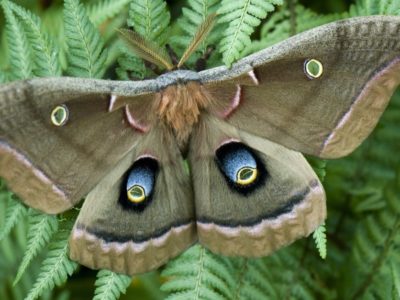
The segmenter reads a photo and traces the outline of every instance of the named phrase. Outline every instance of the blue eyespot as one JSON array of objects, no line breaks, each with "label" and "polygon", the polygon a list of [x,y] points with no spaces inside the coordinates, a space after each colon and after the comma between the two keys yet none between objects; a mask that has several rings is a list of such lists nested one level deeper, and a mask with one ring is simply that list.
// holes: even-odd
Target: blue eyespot
[{"label": "blue eyespot", "polygon": [[120,202],[124,208],[138,211],[142,211],[150,202],[154,192],[156,181],[156,177],[159,168],[157,160],[150,157],[143,157],[134,162],[133,166],[131,168],[127,173],[121,190]]},{"label": "blue eyespot", "polygon": [[216,152],[216,162],[220,170],[230,187],[240,193],[245,194],[252,192],[263,183],[265,182],[266,174],[265,166],[253,150],[247,146],[239,142],[229,142],[218,148]]}]

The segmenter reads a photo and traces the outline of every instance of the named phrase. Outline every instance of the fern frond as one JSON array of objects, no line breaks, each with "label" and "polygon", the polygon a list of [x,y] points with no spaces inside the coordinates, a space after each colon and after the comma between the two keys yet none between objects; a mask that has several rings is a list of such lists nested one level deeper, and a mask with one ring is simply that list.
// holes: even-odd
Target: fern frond
[{"label": "fern frond", "polygon": [[27,37],[23,29],[22,23],[18,21],[9,6],[10,4],[9,0],[0,1],[0,6],[2,6],[6,20],[5,31],[7,35],[7,41],[9,48],[9,56],[10,54],[9,62],[11,70],[11,80],[24,79],[29,78],[33,76],[33,65]]},{"label": "fern frond", "polygon": [[133,55],[132,52],[123,45],[121,45],[120,49],[122,53],[118,58],[118,67],[115,69],[119,79],[124,80],[140,79],[144,79],[146,72],[146,68],[144,63],[142,59]]},{"label": "fern frond", "polygon": [[68,48],[67,56],[69,65],[67,72],[72,75],[78,77],[82,77],[101,78],[105,71],[105,63],[107,59],[107,52],[99,32],[90,21],[86,13],[84,6],[77,0],[65,0],[64,5],[64,17],[66,41]]},{"label": "fern frond", "polygon": [[132,0],[101,0],[87,7],[88,16],[94,26],[98,26],[107,20],[112,18],[116,16],[123,10],[124,10],[131,1]]},{"label": "fern frond", "polygon": [[160,46],[164,45],[168,38],[168,26],[170,22],[170,13],[168,10],[166,2],[163,0],[139,0],[137,1],[132,1],[130,6],[129,13],[128,25],[132,27],[138,33],[142,36],[149,40],[154,42]]},{"label": "fern frond", "polygon": [[133,31],[125,29],[120,29],[119,31],[120,35],[137,56],[162,68],[169,70],[173,69],[173,65],[170,58],[164,48],[159,47],[157,44],[152,41]]},{"label": "fern frond", "polygon": [[199,245],[195,245],[167,265],[166,269],[161,273],[170,279],[162,285],[161,290],[170,294],[167,299],[171,300],[180,299],[191,299],[195,300],[204,299],[233,299],[233,287],[234,281],[228,278],[233,278],[232,269],[229,260],[221,256],[216,255]]},{"label": "fern frond", "polygon": [[391,273],[393,282],[394,290],[394,298],[400,298],[400,276],[399,271],[396,265],[392,262],[390,265]]},{"label": "fern frond", "polygon": [[[216,0],[188,0],[188,6],[182,8],[182,16],[178,19],[177,23],[179,27],[184,33],[172,37],[170,41],[174,44],[175,48],[185,49],[189,44],[191,40],[201,24],[202,24],[208,15],[215,13],[220,6],[220,1]],[[208,45],[216,44],[220,36],[222,29],[222,24],[217,23],[212,30],[198,48],[197,52],[204,53]]]},{"label": "fern frond", "polygon": [[326,171],[327,161],[319,158],[308,156],[307,155],[307,160],[310,164],[318,177],[322,183],[324,180],[326,175]]},{"label": "fern frond", "polygon": [[326,259],[327,253],[327,248],[326,229],[325,224],[321,224],[313,233],[313,238],[314,240],[320,256],[322,259]]},{"label": "fern frond", "polygon": [[58,60],[58,50],[53,40],[49,36],[48,34],[42,32],[40,18],[23,8],[11,2],[6,1],[13,13],[21,19],[24,25],[24,30],[32,50],[32,58],[34,65],[34,74],[39,77],[54,76],[61,76],[61,67]]},{"label": "fern frond", "polygon": [[17,223],[26,215],[27,211],[26,207],[19,201],[14,198],[14,195],[12,195],[8,197],[8,203],[6,211],[5,222],[4,226],[1,228],[0,233],[0,241],[2,241],[12,230]]},{"label": "fern frond", "polygon": [[45,292],[52,289],[56,285],[62,285],[72,273],[77,269],[78,265],[76,262],[71,261],[68,257],[68,240],[73,224],[73,220],[67,220],[60,222],[59,230],[54,236],[49,246],[49,250],[46,257],[43,262],[40,272],[36,281],[25,300],[35,300]]},{"label": "fern frond", "polygon": [[242,259],[236,262],[232,275],[235,279],[234,299],[316,299],[315,294],[320,293],[322,299],[328,299],[326,291],[322,288],[313,280],[312,275],[302,256],[304,247],[300,244],[296,244],[284,249],[283,249],[268,257],[256,259]]},{"label": "fern frond", "polygon": [[181,58],[177,66],[178,68],[182,66],[189,57],[198,47],[204,40],[212,29],[215,21],[216,14],[210,14],[210,15],[206,17],[205,21],[200,25],[195,34],[191,42],[186,49]]},{"label": "fern frond", "polygon": [[5,73],[0,70],[0,83],[5,83],[7,81]]},{"label": "fern frond", "polygon": [[400,1],[386,0],[373,1],[367,0],[359,0],[355,2],[357,3],[351,6],[349,12],[350,16],[357,16],[378,15],[400,15]]},{"label": "fern frond", "polygon": [[[262,25],[260,33],[260,39],[254,41],[246,46],[241,55],[247,55],[263,49],[269,46],[279,42],[291,36],[290,15],[286,8],[287,4],[284,8],[272,14],[265,24]],[[297,33],[299,33],[326,23],[346,17],[346,14],[338,14],[320,15],[309,9],[307,9],[301,5],[296,5],[295,10],[297,18],[296,27]]]},{"label": "fern frond", "polygon": [[108,270],[102,270],[97,273],[97,278],[95,284],[96,288],[95,293],[93,300],[115,300],[119,298],[121,294],[125,294],[127,287],[131,284],[132,278],[126,275],[118,274]]},{"label": "fern frond", "polygon": [[21,278],[21,277],[26,270],[29,265],[34,258],[49,242],[53,234],[57,231],[58,227],[58,221],[56,216],[45,214],[42,213],[33,209],[30,209],[28,217],[29,221],[28,242],[26,251],[25,251],[23,259],[19,266],[18,271],[13,284],[15,285]]},{"label": "fern frond", "polygon": [[273,11],[276,5],[283,5],[283,0],[236,0],[238,1],[222,0],[221,7],[217,12],[222,15],[218,21],[222,23],[229,23],[228,28],[225,30],[224,35],[220,43],[220,51],[222,54],[224,63],[229,66],[241,56],[241,52],[245,47],[246,45],[251,43],[250,36],[261,22],[261,20],[265,19],[268,13]]},{"label": "fern frond", "polygon": [[[333,180],[338,181],[337,186],[344,185],[348,196],[346,202],[351,203],[354,208],[360,207],[361,201],[368,200],[369,204],[377,208],[366,214],[364,209],[361,219],[349,224],[351,233],[347,239],[351,241],[349,247],[352,251],[351,258],[347,259],[342,271],[344,275],[343,282],[338,288],[342,293],[339,298],[368,298],[372,297],[384,299],[388,297],[387,290],[391,291],[392,287],[381,287],[388,282],[392,282],[389,265],[392,259],[398,257],[397,248],[399,244],[400,228],[400,200],[398,192],[400,188],[400,161],[392,157],[398,150],[398,145],[392,141],[392,128],[397,128],[400,121],[400,95],[398,91],[393,97],[386,112],[382,115],[381,122],[385,126],[378,126],[369,139],[358,149],[354,155],[344,159],[342,163],[349,162],[358,162],[353,172],[343,173]],[[338,169],[328,168],[328,177]],[[380,145],[384,151],[376,151],[375,145]],[[358,179],[354,183],[354,178]],[[331,177],[329,182],[333,181]]]}]

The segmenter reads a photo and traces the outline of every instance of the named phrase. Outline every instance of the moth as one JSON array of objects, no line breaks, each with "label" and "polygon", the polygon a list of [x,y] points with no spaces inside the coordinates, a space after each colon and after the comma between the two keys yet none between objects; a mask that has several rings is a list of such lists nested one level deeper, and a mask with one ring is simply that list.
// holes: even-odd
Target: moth
[{"label": "moth", "polygon": [[313,232],[326,219],[326,203],[324,190],[315,173],[300,152],[328,159],[342,157],[352,152],[373,130],[400,81],[400,17],[373,16],[342,20],[309,30],[240,60],[230,68],[222,66],[198,72],[182,69],[183,64],[210,29],[211,19],[206,20],[176,67],[163,49],[155,49],[151,43],[129,31],[121,32],[140,56],[155,64],[164,66],[168,72],[154,79],[139,81],[120,81],[77,78],[37,78],[0,85],[0,175],[25,204],[52,215],[70,209],[86,196],[69,241],[71,259],[94,269],[104,268],[131,275],[155,269],[180,253],[197,241],[215,253],[231,256],[261,257]]}]

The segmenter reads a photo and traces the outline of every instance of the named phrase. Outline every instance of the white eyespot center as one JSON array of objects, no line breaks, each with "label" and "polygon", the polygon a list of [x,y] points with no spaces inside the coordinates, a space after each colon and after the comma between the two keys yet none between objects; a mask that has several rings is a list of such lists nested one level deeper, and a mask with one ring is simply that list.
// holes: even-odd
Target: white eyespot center
[{"label": "white eyespot center", "polygon": [[319,78],[323,73],[323,66],[321,62],[316,59],[308,59],[305,61],[304,68],[306,70],[304,70],[308,78],[313,79]]},{"label": "white eyespot center", "polygon": [[51,113],[51,122],[56,126],[62,126],[66,124],[68,120],[69,116],[69,112],[68,108],[64,105],[58,105],[60,106],[56,106]]}]

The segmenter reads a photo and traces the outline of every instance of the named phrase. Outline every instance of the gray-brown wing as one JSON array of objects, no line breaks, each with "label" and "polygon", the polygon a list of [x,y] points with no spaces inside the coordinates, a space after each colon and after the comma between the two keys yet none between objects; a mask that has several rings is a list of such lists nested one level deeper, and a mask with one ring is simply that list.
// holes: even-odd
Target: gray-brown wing
[{"label": "gray-brown wing", "polygon": [[143,137],[137,147],[132,151],[90,192],[86,198],[70,238],[70,257],[84,265],[96,269],[109,269],[117,272],[131,275],[145,272],[155,269],[183,251],[197,240],[196,230],[194,220],[194,205],[189,173],[185,170],[182,157],[176,144],[175,139],[168,129],[156,128]]},{"label": "gray-brown wing", "polygon": [[348,19],[325,25],[297,35],[283,42],[242,59],[229,70],[223,67],[200,72],[200,76],[217,104],[212,109],[229,123],[247,132],[266,138],[295,150],[326,158],[334,158],[343,156],[354,150],[368,135],[373,129],[400,81],[400,17],[384,16],[375,16]]},{"label": "gray-brown wing", "polygon": [[301,237],[307,236],[319,226],[326,217],[325,193],[321,184],[310,166],[301,154],[269,141],[240,131],[224,122],[209,116],[203,116],[193,136],[189,154],[194,190],[198,236],[201,243],[212,251],[228,255],[252,257],[265,256]]},{"label": "gray-brown wing", "polygon": [[[145,100],[152,95],[149,82],[138,83],[72,78],[48,78],[15,82],[0,86],[0,176],[5,178],[10,188],[22,198],[24,202],[33,207],[49,213],[57,213],[67,209],[84,197],[95,184],[128,152],[133,148],[139,132],[130,126],[122,109],[109,112],[110,101],[117,95],[130,95]],[[142,106],[149,105],[149,100],[136,104]]]}]

